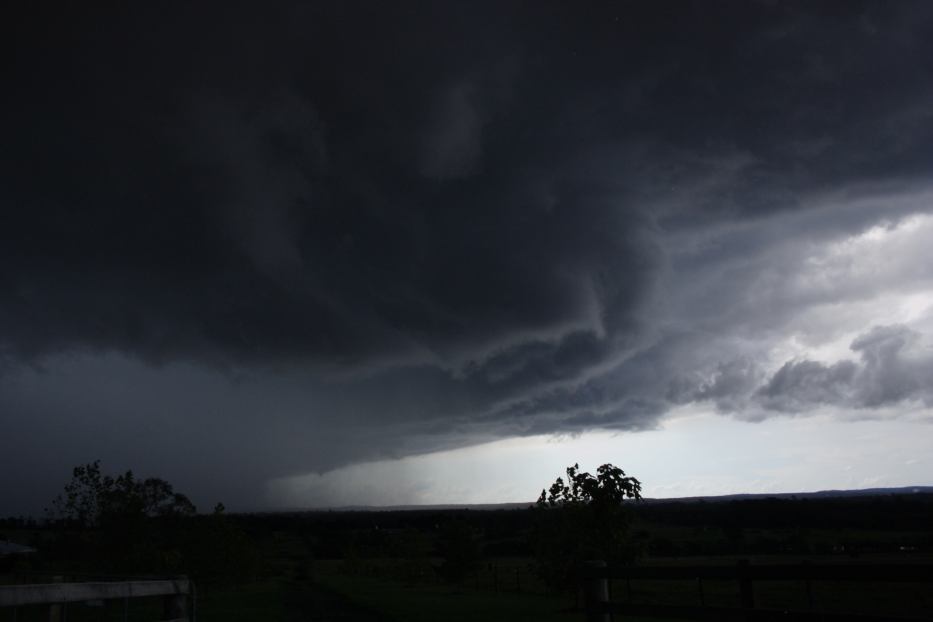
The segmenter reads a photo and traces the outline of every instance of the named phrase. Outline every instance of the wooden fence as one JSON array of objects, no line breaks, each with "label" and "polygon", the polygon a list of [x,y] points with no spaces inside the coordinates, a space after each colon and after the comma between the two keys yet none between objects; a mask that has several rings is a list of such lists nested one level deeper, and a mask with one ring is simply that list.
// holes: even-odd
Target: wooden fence
[{"label": "wooden fence", "polygon": [[193,619],[193,603],[189,602],[189,595],[193,595],[193,586],[187,578],[114,582],[59,583],[12,585],[0,585],[0,607],[47,606],[49,611],[49,621],[56,622],[61,619],[63,607],[68,603],[93,601],[122,600],[126,603],[132,598],[155,597],[163,597],[163,618],[165,622],[188,622]]},{"label": "wooden fence", "polygon": [[[653,567],[623,566],[610,568],[603,562],[589,562],[585,571],[584,595],[588,622],[607,622],[627,616],[635,616],[695,620],[771,621],[776,620],[875,622],[898,620],[933,620],[933,612],[926,612],[924,617],[899,618],[890,616],[862,615],[814,611],[812,581],[869,582],[906,582],[933,583],[933,564],[919,564],[824,565],[807,563],[787,565],[753,565],[744,560],[733,566],[657,566]],[[625,601],[610,600],[609,579],[626,580],[647,580],[696,581],[700,605],[694,606],[636,603],[629,599]],[[765,609],[756,607],[753,583],[766,581],[792,581],[803,582],[809,604],[810,610]],[[740,607],[706,606],[704,602],[703,580],[733,581],[737,584],[740,602]]]}]

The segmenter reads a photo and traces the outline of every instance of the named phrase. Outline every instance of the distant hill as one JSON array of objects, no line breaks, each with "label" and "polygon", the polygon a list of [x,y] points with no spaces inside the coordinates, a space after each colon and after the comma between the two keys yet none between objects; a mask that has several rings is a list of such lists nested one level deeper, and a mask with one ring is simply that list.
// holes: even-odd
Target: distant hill
[{"label": "distant hill", "polygon": [[[721,495],[666,498],[644,498],[643,503],[656,504],[705,501],[712,502],[773,498],[792,499],[812,499],[923,494],[933,494],[933,486],[909,486],[905,487],[856,489],[852,490],[829,490],[809,492],[763,493],[744,493]],[[484,511],[524,509],[533,506],[534,502],[523,502],[488,504],[435,504],[413,505],[373,506],[360,505],[325,508],[287,509],[276,513],[329,511],[346,512],[379,512],[465,510]]]},{"label": "distant hill", "polygon": [[534,502],[516,503],[482,504],[432,504],[377,506],[359,505],[294,509],[288,509],[269,512],[259,512],[265,513],[324,512],[328,511],[337,512],[384,512],[466,510],[484,511],[525,509],[534,506]]},{"label": "distant hill", "polygon": [[764,493],[744,493],[724,495],[686,497],[657,499],[648,498],[644,500],[649,503],[662,503],[708,501],[710,502],[773,498],[792,499],[790,498],[803,499],[881,496],[896,495],[933,494],[933,486],[909,486],[905,487],[856,489],[852,490],[829,490],[810,492]]}]

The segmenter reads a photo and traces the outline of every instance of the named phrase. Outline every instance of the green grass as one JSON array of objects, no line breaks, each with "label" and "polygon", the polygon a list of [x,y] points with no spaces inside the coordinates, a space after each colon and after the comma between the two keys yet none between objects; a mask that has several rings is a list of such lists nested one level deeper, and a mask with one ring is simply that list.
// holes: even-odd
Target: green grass
[{"label": "green grass", "polygon": [[323,564],[315,569],[315,579],[318,584],[390,619],[415,622],[433,622],[441,618],[453,622],[482,620],[486,622],[513,620],[520,621],[525,620],[565,622],[581,620],[582,614],[578,611],[571,611],[572,601],[566,598],[546,597],[539,593],[496,592],[486,589],[477,589],[467,581],[464,585],[450,585],[438,583],[413,583],[385,578],[354,575],[341,572],[338,564]]},{"label": "green grass", "polygon": [[[542,586],[530,572],[527,559],[506,558],[493,563],[498,566],[498,590],[487,565],[480,572],[459,585],[451,585],[439,582],[410,581],[391,578],[392,560],[367,560],[366,569],[371,575],[348,572],[342,561],[320,562],[315,566],[315,580],[319,585],[382,615],[386,619],[401,622],[432,622],[439,619],[461,622],[480,620],[486,622],[533,620],[547,622],[582,622],[585,616],[572,595],[544,595]],[[516,568],[520,570],[522,591],[517,593],[514,572]],[[646,622],[659,619],[625,616],[627,622]]]},{"label": "green grass", "polygon": [[282,582],[270,580],[233,587],[214,589],[201,587],[197,595],[197,618],[199,622],[251,622],[258,620],[274,622],[286,619],[286,587]]},{"label": "green grass", "polygon": [[[350,571],[342,561],[321,561],[314,563],[313,580],[280,578],[223,588],[200,587],[196,598],[199,622],[243,622],[257,620],[273,622],[297,622],[334,617],[349,621],[392,620],[400,622],[432,622],[436,620],[496,622],[500,620],[574,622],[584,619],[583,613],[575,608],[572,596],[545,596],[529,577],[518,593],[507,579],[516,568],[527,569],[523,560],[500,560],[498,592],[488,567],[461,585],[450,585],[434,580],[393,578],[390,573],[399,567],[396,560],[381,560],[381,564],[365,567],[364,573]],[[933,611],[933,594],[920,585],[877,582],[857,584],[815,581],[811,587],[815,609],[824,611],[905,615]],[[632,602],[674,605],[700,605],[697,582],[638,580],[630,582]],[[768,608],[809,609],[806,588],[802,581],[756,582],[756,604]],[[123,620],[123,601],[111,601],[100,607],[72,602],[66,612],[68,622],[114,622]],[[703,583],[705,605],[733,607],[738,605],[738,589],[733,581],[707,581]],[[161,618],[161,598],[130,599],[127,619],[131,622],[150,622]],[[48,620],[47,607],[23,607],[17,613],[16,622]],[[624,603],[630,595],[624,581],[612,582],[613,601]],[[10,609],[0,610],[0,621],[12,619]],[[681,563],[696,564],[699,560],[691,559]],[[625,617],[633,622],[640,619]]]},{"label": "green grass", "polygon": [[[390,560],[367,560],[360,566],[347,567],[343,562],[318,562],[315,566],[315,579],[323,586],[391,619],[416,622],[439,619],[464,620],[583,620],[583,613],[573,609],[573,599],[568,597],[546,597],[527,569],[527,560],[512,559],[492,562],[500,569],[495,574],[486,567],[459,586],[452,586],[435,581],[406,579],[392,573],[402,568]],[[933,610],[933,593],[920,584],[877,581],[868,583],[813,581],[810,587],[813,608],[818,611],[845,613],[865,613],[909,617]],[[633,580],[628,587],[624,581],[615,580],[611,586],[612,600],[623,604],[629,597],[634,603],[691,606],[701,606],[700,587],[695,580],[660,581],[656,580]],[[755,602],[759,608],[807,610],[812,606],[804,581],[755,582]],[[740,607],[738,584],[730,580],[705,580],[702,587],[702,604],[716,607]],[[735,558],[668,559],[662,565],[689,565],[734,564]],[[800,559],[765,557],[753,558],[752,563],[798,563]],[[836,556],[830,561],[837,564],[894,561],[883,559],[849,559]],[[523,592],[516,593],[513,572],[516,568],[523,572]]]}]

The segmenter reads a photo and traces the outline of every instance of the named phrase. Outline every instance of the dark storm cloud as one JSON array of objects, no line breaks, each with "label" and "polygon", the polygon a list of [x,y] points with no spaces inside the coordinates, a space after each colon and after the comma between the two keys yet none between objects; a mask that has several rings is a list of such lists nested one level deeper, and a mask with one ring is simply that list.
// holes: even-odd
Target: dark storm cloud
[{"label": "dark storm cloud", "polygon": [[[0,228],[0,405],[26,438],[40,438],[39,428],[69,421],[73,442],[113,455],[129,431],[102,445],[82,422],[120,420],[126,410],[181,426],[217,472],[235,456],[255,455],[236,476],[256,483],[270,477],[515,434],[649,428],[671,407],[699,401],[734,414],[752,402],[781,411],[839,402],[869,407],[916,394],[918,387],[890,385],[900,353],[861,344],[859,363],[790,362],[769,378],[761,351],[802,307],[858,292],[804,286],[781,275],[808,247],[838,241],[884,221],[894,226],[925,207],[927,166],[933,154],[931,7],[923,3],[819,5],[807,3],[621,3],[575,8],[559,3],[416,3],[404,6],[352,2],[257,5],[36,8],[13,22],[15,47],[5,103]],[[104,389],[72,415],[67,404],[81,393],[60,368],[88,383],[126,368],[126,382],[158,388],[144,408],[128,393]],[[181,422],[222,411],[232,424],[201,429]],[[155,448],[138,450],[158,469]]]},{"label": "dark storm cloud", "polygon": [[[301,11],[311,29],[299,40],[277,41],[244,15],[230,17],[229,31],[214,35],[158,24],[161,34],[147,32],[150,22],[136,14],[105,21],[103,33],[70,26],[80,53],[76,58],[49,52],[25,78],[53,74],[26,92],[20,111],[52,126],[19,125],[21,167],[27,174],[9,179],[6,257],[8,347],[23,355],[39,355],[66,347],[116,348],[160,360],[182,358],[233,363],[309,357],[340,364],[361,364],[381,356],[451,356],[467,346],[497,347],[517,331],[550,331],[557,325],[578,323],[591,294],[616,315],[625,315],[623,297],[637,299],[647,262],[641,257],[643,217],[619,205],[608,182],[595,189],[573,175],[547,180],[554,170],[573,162],[573,154],[539,157],[545,148],[568,147],[532,120],[523,150],[483,143],[479,106],[496,107],[497,80],[447,86],[447,74],[416,53],[437,44],[427,25],[415,19],[413,39],[394,61],[381,57],[380,46],[395,46],[393,30],[379,28],[369,54],[325,34],[329,25]],[[322,19],[376,28],[377,16],[346,11],[327,12]],[[450,59],[452,73],[483,73],[476,60]],[[190,59],[176,49],[162,54],[168,35],[176,46],[204,54]],[[240,41],[249,49],[226,60],[228,38]],[[482,160],[490,160],[491,174],[476,178]],[[246,63],[246,76],[237,72],[236,60]],[[58,102],[70,108],[66,115],[53,108]]]}]

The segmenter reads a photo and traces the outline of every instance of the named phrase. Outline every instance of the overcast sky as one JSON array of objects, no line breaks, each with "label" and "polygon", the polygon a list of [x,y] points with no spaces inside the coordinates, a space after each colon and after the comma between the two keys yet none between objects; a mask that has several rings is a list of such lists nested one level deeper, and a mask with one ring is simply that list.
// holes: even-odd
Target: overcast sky
[{"label": "overcast sky", "polygon": [[100,458],[104,469],[164,477],[206,510],[219,500],[235,510],[332,504],[527,501],[567,464],[613,462],[644,481],[648,497],[932,483],[933,414],[933,3],[923,2],[456,2],[96,3],[31,3],[30,14],[4,20],[14,46],[4,62],[0,196],[0,514],[41,511],[69,478],[72,466]]}]

